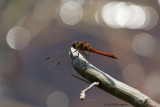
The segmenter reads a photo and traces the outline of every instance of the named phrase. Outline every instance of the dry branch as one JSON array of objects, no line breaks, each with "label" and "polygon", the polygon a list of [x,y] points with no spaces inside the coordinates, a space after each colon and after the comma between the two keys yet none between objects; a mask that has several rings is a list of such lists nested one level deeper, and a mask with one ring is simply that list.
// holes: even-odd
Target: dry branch
[{"label": "dry branch", "polygon": [[97,87],[119,98],[131,104],[136,107],[160,107],[160,105],[154,101],[150,99],[150,98],[139,91],[138,90],[131,87],[115,79],[97,68],[91,64],[77,51],[75,53],[75,49],[71,48],[70,53],[70,55],[72,59],[72,64],[74,68],[79,74],[92,83],[95,82],[99,82],[99,85]]}]

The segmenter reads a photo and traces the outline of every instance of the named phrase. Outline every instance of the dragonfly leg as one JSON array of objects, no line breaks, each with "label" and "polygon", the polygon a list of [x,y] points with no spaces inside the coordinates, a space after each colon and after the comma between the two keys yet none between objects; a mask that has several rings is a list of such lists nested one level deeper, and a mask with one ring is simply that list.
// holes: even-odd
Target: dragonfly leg
[{"label": "dragonfly leg", "polygon": [[85,56],[86,59],[88,59],[88,55],[84,52],[82,52]]},{"label": "dragonfly leg", "polygon": [[88,61],[90,61],[91,56],[91,52],[88,52]]}]

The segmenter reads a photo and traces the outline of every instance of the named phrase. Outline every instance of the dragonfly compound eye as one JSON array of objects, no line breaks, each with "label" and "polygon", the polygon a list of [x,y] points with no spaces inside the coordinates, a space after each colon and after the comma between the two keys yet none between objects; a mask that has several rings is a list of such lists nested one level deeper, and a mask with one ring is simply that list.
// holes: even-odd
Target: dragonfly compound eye
[{"label": "dragonfly compound eye", "polygon": [[72,47],[76,49],[77,45],[77,42],[74,42],[72,45]]}]

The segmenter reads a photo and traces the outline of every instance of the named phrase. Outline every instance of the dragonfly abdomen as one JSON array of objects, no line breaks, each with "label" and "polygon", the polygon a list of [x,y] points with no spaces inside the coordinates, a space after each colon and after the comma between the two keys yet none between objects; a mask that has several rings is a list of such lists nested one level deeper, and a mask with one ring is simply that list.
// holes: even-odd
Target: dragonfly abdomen
[{"label": "dragonfly abdomen", "polygon": [[95,53],[106,56],[116,59],[118,59],[118,57],[114,56],[114,55],[102,52],[98,51],[94,50],[96,49],[91,48],[90,51],[91,52]]}]

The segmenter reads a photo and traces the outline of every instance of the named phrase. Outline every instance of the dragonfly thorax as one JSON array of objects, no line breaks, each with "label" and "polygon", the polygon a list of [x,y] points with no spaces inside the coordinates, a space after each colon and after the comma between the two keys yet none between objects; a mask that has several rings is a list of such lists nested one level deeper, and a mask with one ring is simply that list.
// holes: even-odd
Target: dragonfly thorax
[{"label": "dragonfly thorax", "polygon": [[77,41],[73,43],[72,46],[73,48],[81,51],[89,51],[91,47],[89,44],[89,43],[82,41]]}]

